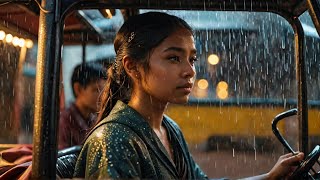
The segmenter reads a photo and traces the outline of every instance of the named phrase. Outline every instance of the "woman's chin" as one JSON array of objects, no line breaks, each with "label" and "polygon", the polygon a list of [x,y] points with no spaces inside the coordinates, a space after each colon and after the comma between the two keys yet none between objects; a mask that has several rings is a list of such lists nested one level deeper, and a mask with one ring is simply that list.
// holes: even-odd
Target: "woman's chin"
[{"label": "woman's chin", "polygon": [[190,96],[186,96],[188,97],[176,98],[172,101],[169,103],[180,104],[184,104],[188,103],[189,97]]}]

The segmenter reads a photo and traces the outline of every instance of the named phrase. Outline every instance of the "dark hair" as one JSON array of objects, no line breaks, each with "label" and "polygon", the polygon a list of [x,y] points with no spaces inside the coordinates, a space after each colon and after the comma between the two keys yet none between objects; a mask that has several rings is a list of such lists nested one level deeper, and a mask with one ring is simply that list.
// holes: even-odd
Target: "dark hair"
[{"label": "dark hair", "polygon": [[129,78],[124,69],[121,62],[124,56],[128,56],[140,64],[148,73],[149,63],[149,58],[150,52],[172,33],[181,28],[186,29],[193,34],[192,28],[183,20],[178,17],[164,13],[158,12],[147,12],[149,13],[140,14],[135,16],[129,17],[127,21],[123,24],[116,35],[114,42],[114,47],[116,54],[116,58],[114,63],[108,70],[108,78],[102,95],[101,106],[98,122],[108,115],[114,106],[118,99],[126,103],[130,100],[132,85],[131,79]]},{"label": "dark hair", "polygon": [[88,85],[93,82],[95,82],[101,79],[107,79],[106,69],[101,65],[97,63],[83,63],[78,65],[74,68],[74,69],[71,80],[72,88],[74,96],[76,97],[76,96],[73,85],[76,83],[78,83],[83,87],[85,88]]}]

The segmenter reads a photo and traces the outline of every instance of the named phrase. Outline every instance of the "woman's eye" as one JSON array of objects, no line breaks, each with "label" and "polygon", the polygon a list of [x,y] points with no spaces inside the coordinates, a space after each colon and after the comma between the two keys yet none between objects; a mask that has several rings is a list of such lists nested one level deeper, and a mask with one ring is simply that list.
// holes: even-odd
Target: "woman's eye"
[{"label": "woman's eye", "polygon": [[198,61],[198,58],[196,57],[194,57],[190,59],[190,63],[193,64],[197,61]]},{"label": "woman's eye", "polygon": [[171,61],[173,61],[180,62],[180,58],[178,56],[175,56],[167,58]]}]

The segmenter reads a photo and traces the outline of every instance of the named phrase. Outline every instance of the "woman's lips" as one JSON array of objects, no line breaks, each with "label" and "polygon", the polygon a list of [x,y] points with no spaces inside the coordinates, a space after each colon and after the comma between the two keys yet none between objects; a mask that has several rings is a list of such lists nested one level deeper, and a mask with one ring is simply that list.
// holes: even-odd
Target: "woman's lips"
[{"label": "woman's lips", "polygon": [[189,94],[190,93],[191,93],[193,85],[192,83],[187,83],[185,84],[184,84],[180,86],[177,87],[177,89],[179,89]]},{"label": "woman's lips", "polygon": [[182,88],[184,87],[182,87],[180,88],[178,88],[189,94],[190,92],[191,94],[192,88],[186,87]]}]

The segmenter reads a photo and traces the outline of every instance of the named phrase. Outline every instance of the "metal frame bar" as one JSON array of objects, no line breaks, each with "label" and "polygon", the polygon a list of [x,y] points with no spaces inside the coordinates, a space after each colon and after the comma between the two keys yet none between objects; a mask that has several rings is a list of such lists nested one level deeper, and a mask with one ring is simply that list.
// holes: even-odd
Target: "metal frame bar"
[{"label": "metal frame bar", "polygon": [[86,63],[86,44],[84,41],[82,44],[82,62],[83,64]]},{"label": "metal frame bar", "polygon": [[[303,42],[304,42],[303,30],[300,22],[297,17],[306,9],[299,3],[294,9],[279,9],[278,1],[268,2],[259,1],[246,4],[244,0],[231,0],[227,3],[223,0],[209,1],[211,0],[197,1],[188,0],[176,1],[169,0],[165,1],[143,1],[139,0],[127,1],[107,1],[103,0],[97,1],[87,1],[71,0],[65,1],[62,5],[61,0],[54,1],[42,0],[41,5],[43,8],[50,11],[50,13],[45,13],[41,11],[40,15],[38,55],[37,66],[36,85],[34,129],[33,159],[32,178],[37,179],[49,178],[50,179],[55,179],[56,175],[57,141],[57,124],[59,116],[59,103],[60,67],[63,21],[67,13],[77,8],[83,9],[107,7],[112,8],[135,8],[158,9],[156,8],[169,9],[210,10],[223,11],[233,10],[242,11],[272,12],[284,17],[293,27],[295,34],[295,48],[296,74],[298,82],[298,116],[301,130],[299,143],[304,153],[308,152],[308,135],[307,92],[306,79]],[[0,3],[12,2],[19,3],[27,3],[31,0],[18,0],[6,1],[0,0]]]},{"label": "metal frame bar", "polygon": [[[295,33],[295,48],[296,70],[298,85],[298,112],[299,124],[301,129],[299,143],[303,152],[308,152],[308,134],[307,94],[305,67],[304,56],[303,58],[304,50],[303,43],[304,39],[302,26],[298,18],[294,18],[286,12],[281,12],[275,7],[271,7],[267,9],[270,12],[274,12],[284,17],[289,21],[293,28]],[[53,156],[51,165],[44,166],[43,160],[49,155],[38,153],[33,154],[38,156],[33,161],[35,170],[33,172],[33,177],[53,177],[55,174],[55,167],[57,151],[56,150],[56,142],[50,142],[51,146],[45,147],[46,144],[37,142],[39,143],[33,145],[36,148],[42,149],[42,152],[47,149],[47,153]],[[41,111],[44,112],[41,117],[37,116],[37,121],[41,123],[45,120],[45,115],[50,115],[51,119],[50,118],[51,123],[42,123],[41,127],[37,127],[37,130],[42,128],[42,139],[46,138],[51,139],[53,135],[49,136],[49,133],[44,133],[43,129],[56,129],[56,126],[58,119],[57,113],[58,109],[58,103],[53,103],[60,101],[57,92],[55,95],[51,96],[51,111]],[[62,25],[65,16],[68,12],[77,7],[85,8],[89,8],[97,7],[97,3],[90,3],[76,2],[63,7],[62,19],[60,19],[61,23],[56,24],[55,28],[59,29],[57,25]],[[59,84],[50,84],[50,80],[46,78],[48,85],[43,80],[42,91],[38,87],[36,93],[42,93],[50,87],[59,87]],[[56,60],[53,64],[54,67],[59,67],[60,53],[56,53]],[[38,74],[36,78],[44,79],[38,76],[45,76],[45,72],[49,75],[51,71],[49,67],[43,67],[49,70]],[[46,101],[37,101],[36,107],[45,107]],[[55,79],[60,76],[59,68],[54,68],[57,69],[53,72]],[[61,51],[61,41],[57,41],[56,44],[56,51]],[[250,11],[262,11],[267,10],[262,8],[255,9],[250,9]],[[41,59],[41,55],[39,55],[38,63],[41,64],[44,59]],[[61,39],[61,33],[57,33],[55,37]],[[39,132],[35,132],[35,138],[37,141],[37,136],[40,136]],[[50,41],[50,38],[42,38],[43,42],[46,40]],[[144,6],[140,8],[156,8],[150,6],[144,7]],[[54,137],[56,139],[56,131],[53,130]],[[40,114],[39,108],[35,111]],[[51,19],[47,19],[48,21],[44,21],[45,24]],[[166,7],[170,9],[171,5]],[[47,4],[45,0],[43,4]],[[40,45],[38,49],[42,49]],[[52,61],[52,59],[48,59],[48,61]],[[49,169],[54,169],[51,171],[47,170]],[[121,6],[127,6],[126,4]],[[99,7],[101,7],[100,3]]]},{"label": "metal frame bar", "polygon": [[317,0],[307,0],[309,9],[309,12],[315,26],[319,35],[320,35],[320,24],[318,16],[319,18],[320,16],[320,2]]},{"label": "metal frame bar", "polygon": [[296,75],[298,92],[297,103],[297,113],[299,124],[299,150],[305,153],[309,153],[308,126],[308,102],[307,89],[306,68],[304,54],[305,50],[304,43],[304,32],[300,21],[297,16],[292,16],[282,15],[290,24],[292,26],[294,33],[294,44],[296,68]]},{"label": "metal frame bar", "polygon": [[301,12],[308,8],[303,8],[305,2],[296,4],[287,8],[280,9],[280,4],[278,0],[262,1],[252,1],[251,0],[249,4],[246,0],[209,0],[196,1],[192,0],[182,0],[178,1],[166,0],[160,0],[148,1],[142,0],[120,1],[116,0],[112,1],[102,0],[94,1],[86,1],[70,0],[65,4],[63,6],[63,11],[67,9],[71,6],[77,5],[81,9],[88,9],[105,7],[112,8],[121,8],[125,9],[129,7],[131,9],[160,9],[177,9],[200,10],[233,11],[268,11],[272,10],[275,12],[284,12],[293,14],[295,16],[299,16]]},{"label": "metal frame bar", "polygon": [[287,14],[284,14],[276,13],[281,16],[288,21],[293,29],[294,33],[294,46],[295,56],[294,56],[296,64],[296,74],[298,94],[297,101],[297,113],[299,124],[299,150],[305,153],[309,153],[309,142],[308,137],[309,133],[308,126],[308,102],[307,89],[306,68],[304,54],[305,50],[304,43],[304,33],[303,28],[299,19],[298,16],[291,16]]},{"label": "metal frame bar", "polygon": [[60,76],[61,43],[61,33],[62,27],[60,23],[60,1],[42,0],[41,5],[43,8],[49,12],[40,11],[38,46],[37,71],[36,78],[34,123],[33,146],[32,179],[56,179],[57,146],[57,126],[59,115],[59,98]]},{"label": "metal frame bar", "polygon": [[298,114],[297,112],[299,123],[299,148],[301,148],[301,151],[305,153],[309,153],[308,132],[308,104],[307,99],[308,101],[307,94],[306,69],[305,65],[304,52],[305,52],[304,45],[304,33],[300,20],[296,17],[294,17],[291,22],[292,22],[292,26],[294,31],[295,49],[296,72],[297,81],[298,85],[298,105],[297,103]]}]

